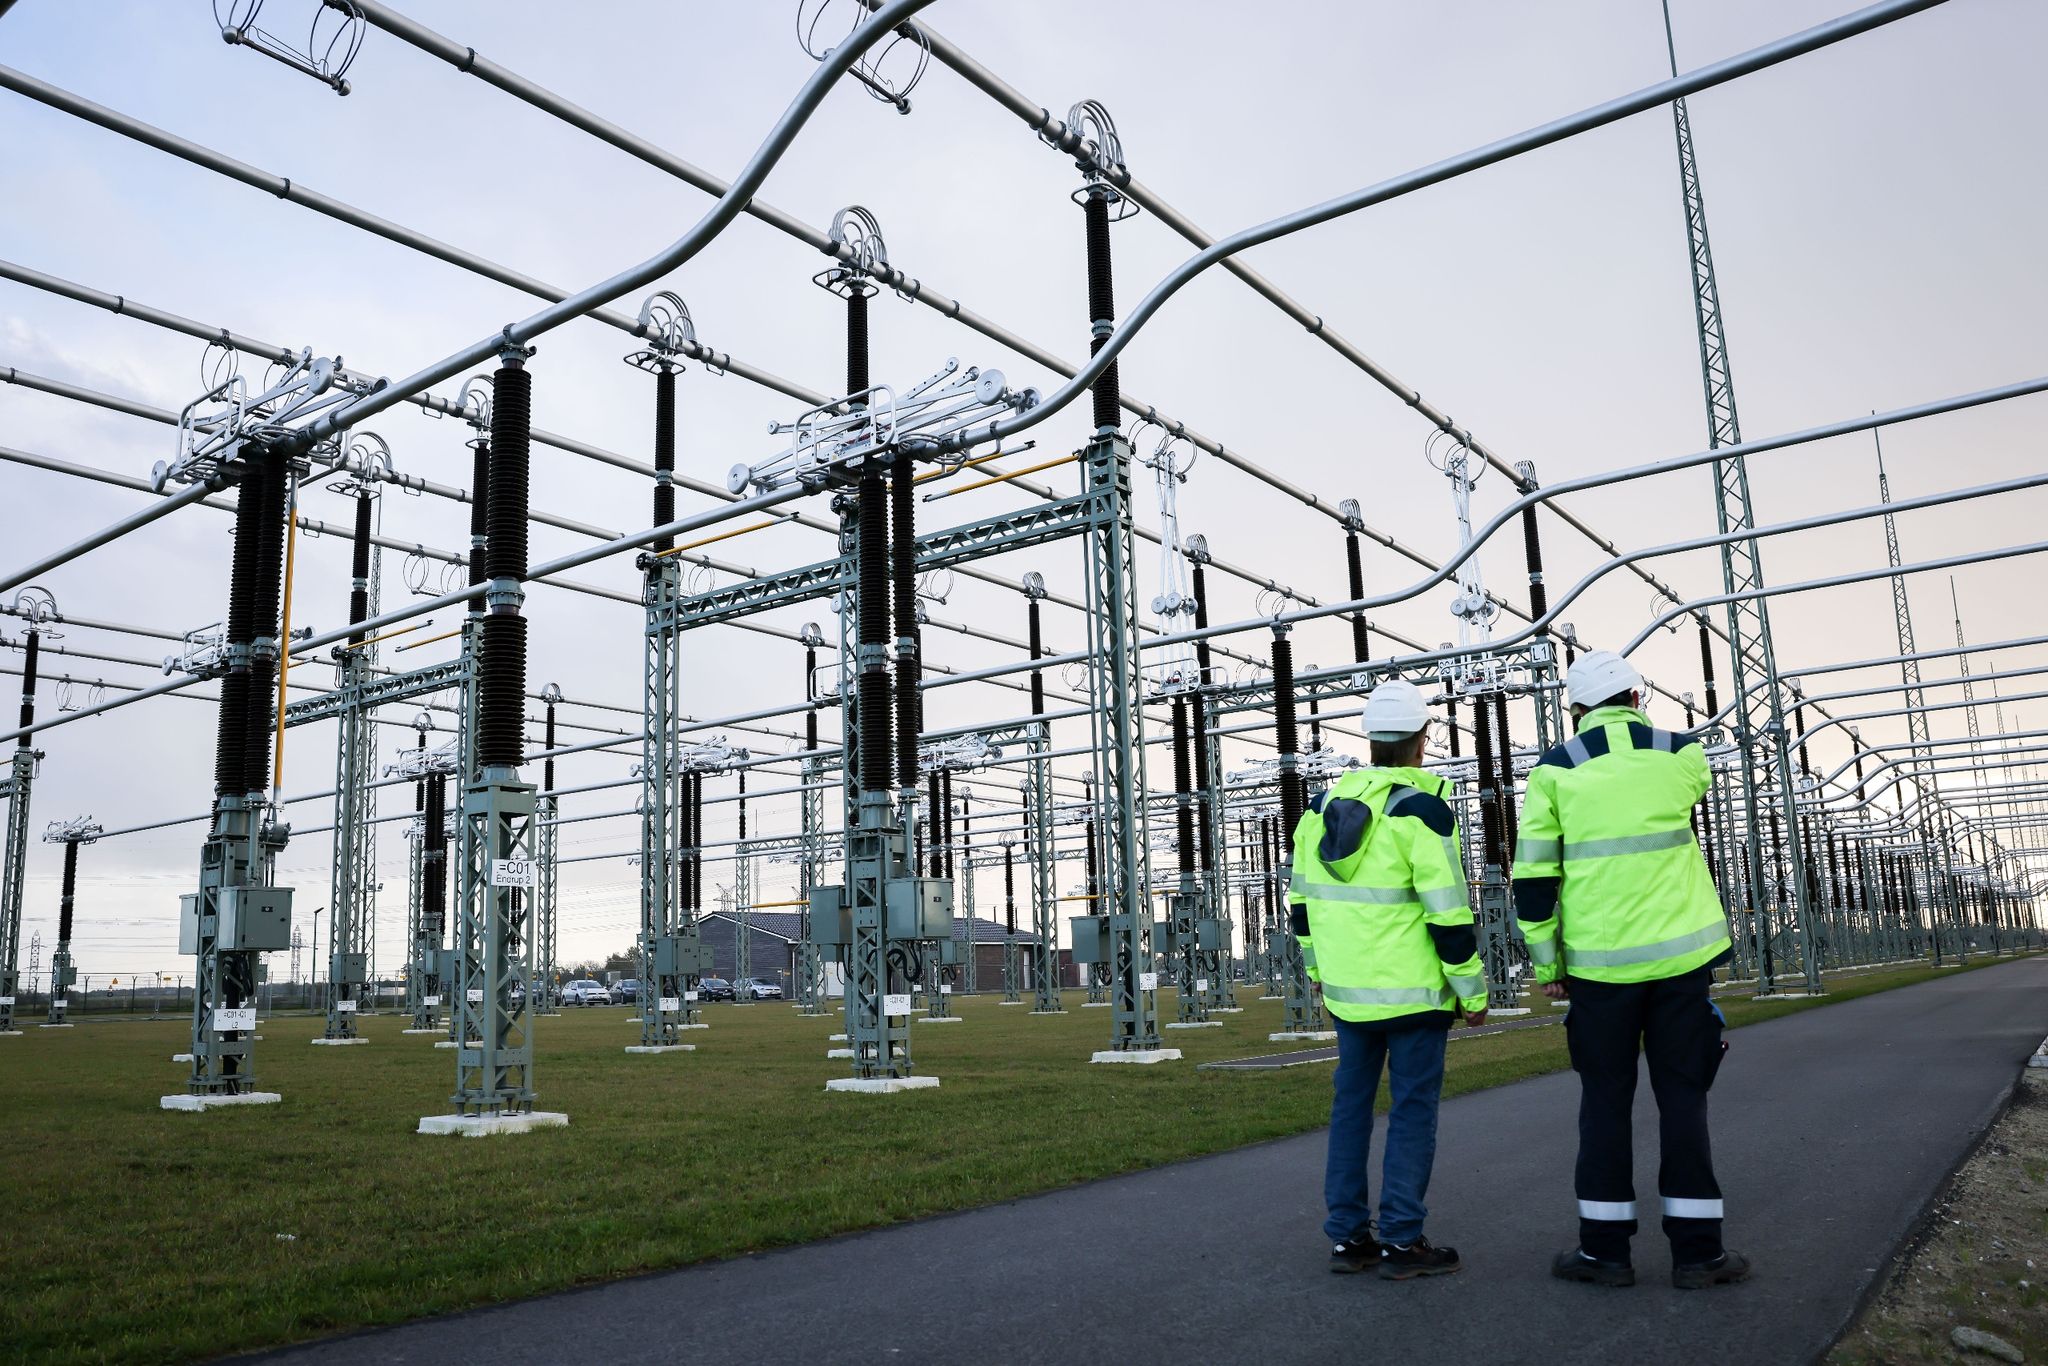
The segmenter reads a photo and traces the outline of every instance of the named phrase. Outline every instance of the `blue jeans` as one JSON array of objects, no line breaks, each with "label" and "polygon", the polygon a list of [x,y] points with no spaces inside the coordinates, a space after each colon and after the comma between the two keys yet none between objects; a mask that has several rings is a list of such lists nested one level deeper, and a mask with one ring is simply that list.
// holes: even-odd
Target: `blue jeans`
[{"label": "blue jeans", "polygon": [[1335,1073],[1325,1185],[1326,1233],[1334,1243],[1368,1237],[1371,1219],[1369,1165],[1375,1102],[1383,1066],[1388,1073],[1391,1096],[1382,1179],[1378,1238],[1406,1246],[1422,1235],[1427,1211],[1424,1203],[1433,1163],[1447,1040],[1446,1030],[1424,1026],[1399,1027],[1403,1021],[1357,1023],[1334,1018],[1340,1059]]}]

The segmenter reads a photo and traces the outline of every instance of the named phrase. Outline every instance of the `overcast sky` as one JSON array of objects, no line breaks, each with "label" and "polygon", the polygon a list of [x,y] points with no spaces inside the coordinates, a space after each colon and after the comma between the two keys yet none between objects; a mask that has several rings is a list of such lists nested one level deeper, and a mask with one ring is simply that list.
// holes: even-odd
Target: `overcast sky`
[{"label": "overcast sky", "polygon": [[[1745,435],[1754,438],[2028,377],[2043,371],[2038,138],[2048,119],[2048,9],[2018,0],[1954,0],[1926,14],[1694,98],[1692,108]],[[940,0],[929,23],[1047,108],[1103,100],[1136,176],[1213,233],[1237,229],[1654,82],[1667,73],[1657,0],[1558,0],[1550,4],[1043,0],[1027,6]],[[1552,481],[1700,449],[1706,436],[1671,117],[1661,110],[1252,252],[1253,263],[1496,449]],[[540,279],[575,289],[673,241],[710,199],[380,32],[367,36],[346,97],[221,39],[204,3],[22,0],[0,22],[0,63]],[[10,93],[0,95],[0,257],[193,318],[399,376],[535,310],[533,299]],[[900,268],[1065,357],[1086,354],[1087,314],[1075,169],[993,102],[935,63],[904,118],[845,81],[768,180],[761,197],[818,226],[849,202],[873,209]],[[1423,459],[1428,423],[1220,271],[1186,288],[1123,356],[1124,388],[1326,499],[1360,498],[1370,524],[1438,557],[1458,543],[1447,484]],[[737,171],[813,67],[795,41],[791,4],[406,2],[419,21],[719,175]],[[843,368],[840,307],[812,286],[818,255],[746,217],[671,278],[707,344],[814,389],[836,391]],[[169,697],[47,732],[33,823],[89,813],[111,828],[202,813],[211,797],[212,708]],[[202,389],[197,341],[13,284],[0,283],[0,364],[175,411]],[[178,633],[224,614],[229,518],[191,508],[42,579],[65,613]],[[83,850],[77,961],[91,975],[175,972],[175,898],[194,884],[201,824],[119,838]],[[1330,521],[1207,457],[1181,492],[1182,522],[1221,555],[1326,601],[1344,596],[1341,532]],[[536,425],[648,459],[653,388],[615,329],[580,321],[543,338],[533,363]],[[2037,469],[2040,399],[1894,428],[1884,443],[1897,498],[1937,492]],[[531,679],[613,707],[638,704],[640,624],[635,607],[535,587]],[[162,425],[0,384],[0,444],[133,476],[174,454]],[[692,367],[682,378],[681,464],[704,480],[775,451],[764,427],[801,406],[764,388]],[[146,495],[0,463],[4,561],[19,566],[143,505]],[[797,646],[722,627],[689,639],[686,710],[716,717],[801,695]],[[928,310],[886,295],[875,302],[875,379],[904,386],[956,357],[1050,390],[1058,377]],[[1876,500],[1868,436],[1759,457],[1750,467],[1759,520],[1771,523]],[[1889,592],[1881,581],[1773,605],[1787,668],[1892,652]],[[1712,532],[1711,478],[1705,470],[1568,501],[1624,550]],[[1680,67],[1700,65],[1834,16],[1846,0],[1673,0]],[[649,486],[634,474],[537,447],[534,505],[613,529],[649,524]],[[1908,561],[2037,538],[2047,501],[2037,491],[1900,517]],[[614,858],[564,867],[564,960],[624,946],[637,925],[637,870]],[[1963,626],[1975,640],[2026,637],[2045,625],[2032,560],[1957,571]],[[1883,563],[1878,522],[1766,541],[1766,576],[1784,583]],[[401,470],[466,485],[465,431],[402,408],[375,419]],[[346,540],[301,538],[293,622],[327,629],[346,620]],[[1114,229],[1119,299],[1126,308],[1190,249],[1143,213]],[[1654,611],[1648,586],[1617,573],[1570,613],[1583,636],[1610,644],[1633,635]],[[385,534],[449,550],[466,544],[465,507],[393,494],[380,511]],[[406,845],[401,821],[380,826],[380,968],[401,965]],[[767,571],[824,557],[826,537],[782,528],[722,544],[714,553]],[[1022,600],[963,580],[933,615],[1020,636]],[[286,794],[332,785],[333,727],[291,733]],[[58,850],[34,847],[23,939],[55,940]],[[328,839],[297,837],[280,865],[307,910],[327,902]],[[934,696],[935,724],[1018,715],[1018,693],[968,686]],[[1639,662],[1674,692],[1700,687],[1689,631],[1646,644]],[[1947,575],[1910,581],[1922,649],[1953,643]],[[1416,640],[1452,639],[1446,589],[1381,614]],[[1545,531],[1554,594],[1602,557],[1554,519]],[[73,627],[55,647],[155,661],[170,644]],[[1079,592],[1077,543],[994,564]],[[566,826],[565,858],[632,847],[630,818]],[[1001,662],[1005,647],[932,630],[928,656],[956,668]],[[1690,596],[1720,591],[1713,554],[1661,559],[1656,572]],[[46,672],[146,685],[160,672],[51,653]],[[1482,555],[1489,586],[1524,600],[1519,536]],[[938,504],[926,523],[965,521],[1019,502],[1003,487]],[[1346,659],[1347,632],[1326,623],[1297,636],[1304,665]],[[1081,404],[1037,430],[1040,459],[1072,449],[1086,421]],[[1264,610],[1247,584],[1212,577],[1214,621]],[[565,759],[563,783],[625,778],[628,757]],[[1369,547],[1373,591],[1414,582],[1412,563]],[[297,37],[314,0],[269,0],[265,26]],[[794,829],[791,798],[758,801],[755,831]],[[624,557],[579,576],[630,593],[638,576]],[[407,600],[404,556],[384,556],[385,607]],[[20,622],[0,619],[0,667],[19,671]],[[1076,648],[1084,623],[1053,610],[1047,644]],[[621,792],[566,799],[568,815],[630,806]],[[536,561],[589,542],[536,527]],[[343,524],[347,502],[314,489],[304,511]],[[1490,474],[1473,499],[1484,516],[1512,493]],[[2048,723],[2048,704],[2007,705],[2007,725]],[[767,618],[785,630],[823,615],[821,604]],[[575,710],[576,722],[630,726],[620,711]],[[1151,481],[1138,480],[1140,521],[1158,524]],[[292,808],[301,828],[332,819],[317,801]],[[997,878],[983,878],[979,909],[999,914]],[[730,838],[731,807],[716,807],[709,837]],[[1932,721],[1936,738],[1964,730],[1955,710]],[[1848,751],[1833,737],[1815,755],[1831,769]],[[385,726],[380,763],[410,733]],[[1158,556],[1140,546],[1148,597]]]}]

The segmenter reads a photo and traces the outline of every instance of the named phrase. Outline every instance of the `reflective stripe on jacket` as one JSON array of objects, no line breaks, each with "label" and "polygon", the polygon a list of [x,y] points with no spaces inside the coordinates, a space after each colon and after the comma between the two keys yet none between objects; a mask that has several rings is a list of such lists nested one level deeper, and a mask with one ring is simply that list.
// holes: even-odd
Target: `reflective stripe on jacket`
[{"label": "reflective stripe on jacket", "polygon": [[1445,797],[1451,788],[1443,779],[1415,768],[1371,768],[1347,773],[1313,803],[1294,831],[1289,894],[1292,925],[1312,977],[1321,983],[1324,1005],[1339,1018],[1360,1023],[1449,1008],[1458,1001],[1468,1013],[1486,1008],[1487,991],[1462,864],[1457,825]]},{"label": "reflective stripe on jacket", "polygon": [[1696,737],[1655,729],[1636,709],[1608,706],[1583,716],[1574,739],[1545,753],[1529,774],[1513,871],[1518,918],[1539,982],[1555,981],[1563,974],[1609,982],[1640,982],[1678,975],[1709,963],[1731,947],[1726,918],[1691,827],[1691,811],[1712,781],[1703,750]]}]

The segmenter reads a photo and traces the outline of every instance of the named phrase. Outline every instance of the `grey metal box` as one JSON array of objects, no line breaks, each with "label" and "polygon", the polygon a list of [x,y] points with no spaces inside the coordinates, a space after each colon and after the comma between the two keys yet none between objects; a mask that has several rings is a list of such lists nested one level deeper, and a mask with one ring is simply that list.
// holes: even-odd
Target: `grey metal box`
[{"label": "grey metal box", "polygon": [[51,969],[51,980],[49,990],[54,993],[62,991],[76,982],[77,974],[75,965],[68,964],[61,966],[53,965]]},{"label": "grey metal box", "polygon": [[812,888],[809,894],[809,942],[823,950],[845,946],[851,943],[851,919],[843,885],[823,885]]},{"label": "grey metal box", "polygon": [[962,959],[961,946],[959,941],[948,937],[937,942],[939,951],[938,957],[940,963],[949,965],[959,963]]},{"label": "grey metal box", "polygon": [[1177,952],[1180,948],[1174,920],[1169,919],[1161,919],[1154,922],[1152,948],[1155,953],[1169,954]]},{"label": "grey metal box", "polygon": [[951,940],[954,898],[954,887],[951,879],[929,878],[899,878],[887,882],[885,896],[887,938],[894,940],[925,939]]},{"label": "grey metal box", "polygon": [[1070,934],[1072,946],[1072,958],[1075,963],[1108,963],[1105,922],[1101,918],[1093,916],[1070,917]]},{"label": "grey metal box", "polygon": [[368,962],[366,953],[345,953],[336,956],[336,967],[338,971],[338,981],[345,985],[359,985],[366,982]]},{"label": "grey metal box", "polygon": [[1198,949],[1206,951],[1221,950],[1226,947],[1225,927],[1223,921],[1212,919],[1204,919],[1195,922],[1196,944]]},{"label": "grey metal box", "polygon": [[229,887],[218,890],[219,947],[224,950],[247,951],[270,951],[288,949],[290,945],[290,918],[293,889],[276,887]]},{"label": "grey metal box", "polygon": [[201,899],[198,894],[184,894],[179,897],[180,906],[179,925],[179,951],[181,955],[196,955],[199,951],[200,914],[199,907]]}]

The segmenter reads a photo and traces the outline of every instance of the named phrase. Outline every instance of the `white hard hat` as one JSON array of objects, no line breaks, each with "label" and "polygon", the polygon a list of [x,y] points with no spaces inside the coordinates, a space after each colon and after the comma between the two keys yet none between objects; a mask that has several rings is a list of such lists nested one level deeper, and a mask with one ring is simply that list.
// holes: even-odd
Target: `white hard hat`
[{"label": "white hard hat", "polygon": [[1414,684],[1404,680],[1394,679],[1379,684],[1369,695],[1363,713],[1363,724],[1371,740],[1385,742],[1404,740],[1423,730],[1429,722],[1428,706],[1422,694]]},{"label": "white hard hat", "polygon": [[1643,682],[1641,675],[1629,662],[1611,651],[1597,651],[1580,656],[1570,667],[1566,676],[1567,699],[1571,706],[1592,707],[1622,694],[1640,690]]}]

